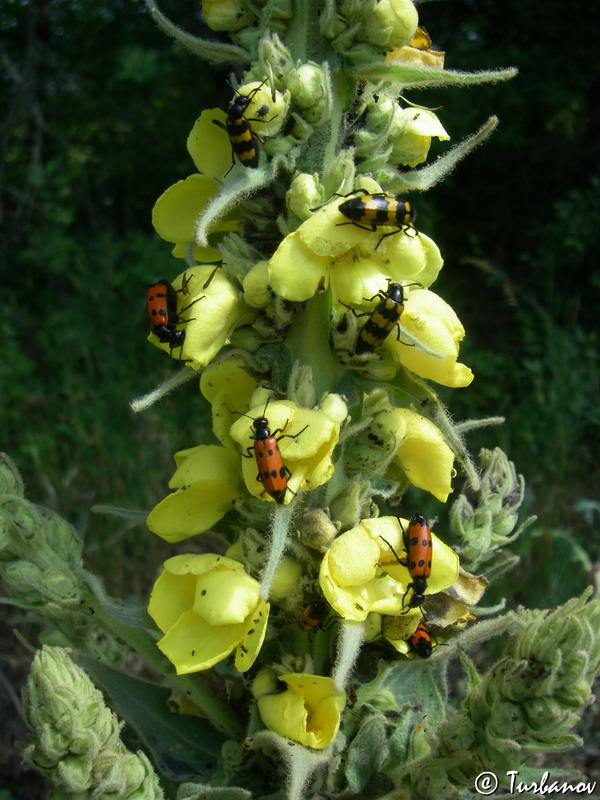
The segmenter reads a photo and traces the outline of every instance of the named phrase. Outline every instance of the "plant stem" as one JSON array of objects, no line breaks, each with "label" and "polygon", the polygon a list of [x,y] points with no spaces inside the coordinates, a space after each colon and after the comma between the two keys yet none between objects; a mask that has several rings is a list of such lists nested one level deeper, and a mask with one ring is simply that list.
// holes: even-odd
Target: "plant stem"
[{"label": "plant stem", "polygon": [[325,392],[334,392],[341,368],[329,348],[322,344],[328,341],[331,309],[331,291],[327,290],[318,294],[306,302],[304,315],[298,315],[289,333],[286,342],[292,354],[292,358],[312,368],[316,396],[318,401]]}]

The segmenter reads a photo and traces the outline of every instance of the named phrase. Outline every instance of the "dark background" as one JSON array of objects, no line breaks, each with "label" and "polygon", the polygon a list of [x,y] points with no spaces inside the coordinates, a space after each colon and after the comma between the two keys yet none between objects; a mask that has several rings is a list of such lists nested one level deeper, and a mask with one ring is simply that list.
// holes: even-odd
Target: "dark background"
[{"label": "dark background", "polygon": [[[85,540],[87,565],[105,574],[116,594],[144,594],[160,558],[170,549],[143,532],[89,512],[94,502],[148,509],[164,494],[175,450],[200,442],[207,411],[192,382],[141,416],[133,416],[127,404],[172,373],[176,366],[145,341],[144,298],[146,284],[179,271],[167,245],[155,235],[150,223],[151,206],[163,189],[195,170],[184,146],[190,128],[203,107],[225,106],[231,95],[225,71],[211,70],[158,32],[140,0],[4,0],[0,21],[2,69],[0,100],[4,118],[0,141],[2,303],[1,308],[2,445],[23,472],[31,499],[54,508],[73,522]],[[443,108],[438,112],[454,142],[477,129],[491,113],[500,116],[500,129],[441,185],[416,201],[419,227],[438,242],[447,263],[434,289],[452,304],[468,331],[460,356],[477,374],[471,388],[443,393],[455,420],[504,414],[507,424],[470,437],[472,448],[502,446],[527,479],[526,513],[538,514],[538,521],[513,548],[523,559],[503,589],[510,605],[556,606],[591,582],[598,554],[599,420],[598,315],[600,214],[598,34],[587,3],[552,0],[455,0],[420,5],[420,17],[450,69],[475,70],[519,66],[518,78],[498,85],[409,93],[412,102]],[[165,0],[161,9],[187,31],[214,38],[197,17],[199,3]],[[21,659],[7,626],[4,683],[19,682]],[[18,758],[2,750],[6,787],[18,770]],[[26,773],[15,796],[35,797],[35,775]]]}]

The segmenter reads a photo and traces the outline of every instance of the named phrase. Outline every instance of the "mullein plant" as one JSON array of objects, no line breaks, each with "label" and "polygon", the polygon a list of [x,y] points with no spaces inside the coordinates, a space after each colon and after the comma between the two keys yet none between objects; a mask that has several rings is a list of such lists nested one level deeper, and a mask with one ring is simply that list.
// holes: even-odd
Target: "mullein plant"
[{"label": "mullein plant", "polygon": [[[579,741],[570,731],[587,703],[600,660],[600,604],[587,593],[549,612],[478,607],[487,585],[513,567],[517,559],[505,549],[527,525],[516,525],[524,484],[502,450],[482,451],[476,464],[463,439],[470,430],[502,420],[453,422],[436,393],[436,385],[466,390],[474,374],[458,357],[464,329],[455,311],[432,288],[444,263],[439,247],[428,235],[427,218],[414,218],[413,198],[437,183],[496,127],[495,117],[425,167],[432,137],[446,142],[451,122],[415,101],[414,90],[506,80],[515,70],[469,74],[444,69],[444,53],[435,50],[411,0],[275,0],[203,0],[204,19],[211,30],[228,32],[232,42],[199,40],[177,28],[148,0],[154,20],[178,42],[211,64],[233,64],[240,77],[227,109],[203,109],[186,140],[195,170],[162,193],[153,208],[153,225],[176,259],[159,328],[152,320],[149,340],[177,362],[176,376],[132,404],[138,412],[192,378],[211,410],[214,441],[177,452],[169,493],[146,515],[148,529],[172,544],[196,537],[165,562],[151,590],[147,611],[108,598],[100,581],[83,568],[80,543],[69,525],[27,501],[15,468],[7,458],[2,465],[2,567],[10,602],[44,622],[44,650],[36,656],[23,701],[32,736],[24,757],[52,779],[57,797],[162,797],[203,799],[360,797],[420,799],[475,796],[474,780],[481,771],[496,771],[504,787],[509,769],[533,780],[543,772],[529,765],[534,753],[563,750]],[[411,563],[413,531],[430,527],[403,498],[410,486],[412,498],[430,495],[443,505],[456,492],[446,523],[431,523],[429,569]],[[501,633],[508,635],[501,660],[481,675],[468,653]],[[449,695],[447,667],[457,656],[464,667],[463,698]],[[124,719],[136,754],[121,739],[121,727],[83,671],[89,673]],[[213,552],[201,540],[209,531]]]}]

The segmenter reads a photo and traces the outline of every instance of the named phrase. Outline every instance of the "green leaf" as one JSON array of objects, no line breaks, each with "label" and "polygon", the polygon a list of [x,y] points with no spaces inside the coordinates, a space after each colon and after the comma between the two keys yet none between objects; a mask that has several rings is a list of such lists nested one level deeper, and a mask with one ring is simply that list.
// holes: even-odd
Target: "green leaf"
[{"label": "green leaf", "polygon": [[249,63],[251,56],[245,50],[235,45],[214,41],[204,40],[185,32],[169,20],[158,8],[154,0],[146,0],[146,4],[156,24],[166,33],[172,37],[181,45],[194,54],[204,59],[210,63],[218,64],[235,63]]},{"label": "green leaf", "polygon": [[418,706],[422,717],[426,717],[429,727],[446,718],[445,699],[446,701],[445,680],[446,659],[438,657],[432,661],[414,659],[397,665],[388,675],[382,686],[393,694],[399,707],[406,705],[411,707]]},{"label": "green leaf", "polygon": [[131,607],[115,603],[114,600],[107,595],[101,582],[96,576],[91,573],[81,569],[80,573],[85,580],[103,609],[109,616],[120,624],[128,626],[137,630],[141,628],[146,628],[153,629],[154,627],[145,607]]},{"label": "green leaf", "polygon": [[413,732],[414,726],[422,722],[422,716],[413,708],[409,708],[402,716],[396,725],[393,733],[389,740],[390,755],[392,762],[406,764],[409,756],[409,744],[411,735]]},{"label": "green leaf", "polygon": [[493,83],[514,78],[518,71],[515,67],[502,70],[474,72],[472,73],[438,69],[407,63],[389,61],[391,62],[376,62],[358,65],[348,71],[357,79],[378,82],[400,83],[405,88],[420,88],[442,86],[466,86],[485,83]]},{"label": "green leaf", "polygon": [[192,779],[199,776],[209,780],[216,771],[221,747],[226,738],[207,721],[198,717],[179,714],[170,711],[167,704],[171,693],[169,689],[130,676],[80,653],[75,656],[97,685],[104,689],[111,699],[117,712],[138,734],[152,755],[153,762],[162,775],[169,779],[179,781]]},{"label": "green leaf", "polygon": [[370,716],[364,720],[357,734],[348,748],[345,772],[350,789],[355,792],[360,791],[373,780],[389,757],[389,750],[387,740],[387,729],[388,723],[384,715],[378,713]]},{"label": "green leaf", "polygon": [[148,515],[148,511],[143,511],[107,505],[95,505],[90,508],[93,513],[103,514],[120,519],[126,519],[133,524],[145,524]]},{"label": "green leaf", "polygon": [[242,788],[234,787],[212,787],[205,784],[187,783],[180,786],[175,800],[249,800],[252,796],[252,792]]},{"label": "green leaf", "polygon": [[498,125],[498,117],[492,116],[473,134],[464,139],[429,165],[405,172],[400,172],[390,167],[380,170],[376,176],[379,183],[383,183],[388,191],[400,194],[407,191],[427,191],[446,177],[456,166],[460,161],[468,155],[488,137]]},{"label": "green leaf", "polygon": [[208,246],[208,236],[211,226],[236,206],[240,200],[255,193],[270,184],[276,178],[277,166],[272,163],[258,168],[246,168],[239,171],[221,187],[220,191],[205,207],[196,221],[194,238],[196,243],[201,246]]}]

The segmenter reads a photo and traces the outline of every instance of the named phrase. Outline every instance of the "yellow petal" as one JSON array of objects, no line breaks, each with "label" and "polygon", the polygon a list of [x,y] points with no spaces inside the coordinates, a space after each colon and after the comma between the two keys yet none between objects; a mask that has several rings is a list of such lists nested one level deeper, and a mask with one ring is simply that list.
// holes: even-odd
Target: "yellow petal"
[{"label": "yellow petal", "polygon": [[187,452],[190,456],[184,459],[171,480],[170,486],[177,489],[161,501],[150,513],[147,519],[147,524],[150,529],[166,540],[172,542],[179,541],[208,529],[224,516],[231,507],[231,502],[239,495],[238,482],[238,462],[236,454],[230,450],[213,445],[194,448]]},{"label": "yellow petal", "polygon": [[229,569],[224,564],[197,578],[195,599],[193,605],[193,609],[196,614],[214,626],[230,625],[244,622],[256,606],[259,599],[260,584],[254,579],[242,571]]},{"label": "yellow petal", "polygon": [[287,684],[288,690],[282,693],[262,695],[258,699],[259,710],[264,723],[269,728],[308,747],[319,749],[326,747],[335,737],[339,728],[341,713],[345,705],[346,699],[344,694],[335,691],[331,678],[303,673],[289,673],[280,676],[280,680]]},{"label": "yellow petal", "polygon": [[235,662],[235,666],[238,671],[243,672],[249,669],[254,663],[260,651],[266,634],[270,608],[270,603],[261,600],[258,605],[247,618],[243,637],[236,651]]},{"label": "yellow petal", "polygon": [[304,243],[296,231],[285,238],[281,243],[270,260],[268,268],[269,282],[275,293],[284,298],[293,301],[304,301],[315,295],[319,291],[324,291],[328,285],[331,259],[317,256],[313,250]]},{"label": "yellow petal", "polygon": [[436,425],[426,418],[409,409],[395,409],[392,413],[406,423],[406,434],[396,452],[396,461],[412,484],[429,492],[442,502],[446,501],[451,491],[451,479],[454,473],[453,467],[454,455]]},{"label": "yellow petal", "polygon": [[152,223],[158,234],[167,241],[175,243],[182,243],[193,242],[196,220],[200,213],[219,190],[218,184],[211,178],[204,175],[196,174],[178,182],[167,189],[156,201],[152,214]]},{"label": "yellow petal", "polygon": [[218,108],[204,110],[196,121],[188,137],[187,148],[199,172],[220,180],[232,164],[232,151],[230,142],[226,131],[214,124],[213,119],[225,125],[226,113]]},{"label": "yellow petal", "polygon": [[232,443],[230,429],[232,425],[239,417],[233,413],[238,407],[242,409],[248,406],[251,395],[259,384],[246,370],[246,361],[241,357],[234,355],[216,363],[209,364],[202,373],[200,380],[200,390],[204,397],[211,403],[213,430],[218,439],[226,446]]},{"label": "yellow petal", "polygon": [[424,352],[417,347],[410,347],[390,336],[387,342],[403,365],[420,376],[428,378],[446,386],[461,387],[469,385],[473,379],[473,373],[467,366],[457,362],[459,343],[464,336],[464,328],[452,308],[433,292],[429,291],[415,290],[407,297],[400,323],[418,339],[438,353],[441,357],[437,358]]},{"label": "yellow petal", "polygon": [[[247,308],[241,299],[241,294],[229,279],[219,270],[215,273],[209,286],[204,289],[207,280],[215,269],[209,265],[201,267],[195,266],[189,282],[190,292],[186,299],[186,305],[194,304],[184,313],[184,323],[185,337],[181,351],[182,358],[188,361],[190,366],[196,369],[209,363],[226,343],[237,324],[241,324],[244,315],[250,313],[253,318],[257,313]],[[169,345],[165,344],[163,348],[169,351]]]},{"label": "yellow petal", "polygon": [[172,574],[165,569],[156,581],[153,587],[148,607],[148,612],[163,633],[187,610],[191,608],[194,600],[197,576],[190,574],[184,577]]},{"label": "yellow petal", "polygon": [[227,657],[239,643],[244,633],[244,624],[214,627],[196,615],[190,609],[182,614],[158,643],[158,647],[176,667],[177,674],[185,674],[201,670],[207,669]]}]

